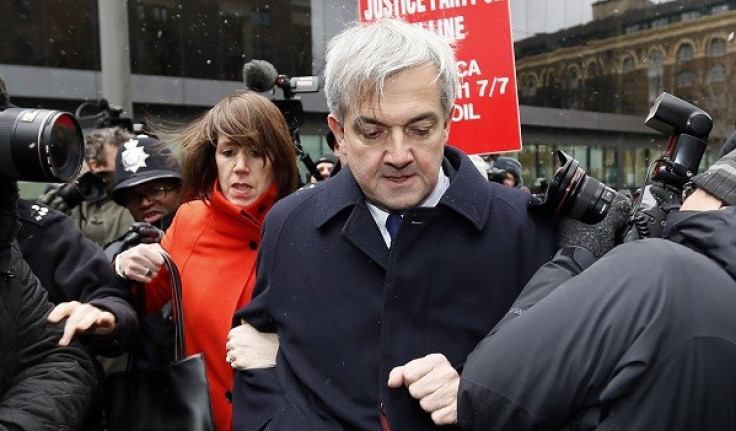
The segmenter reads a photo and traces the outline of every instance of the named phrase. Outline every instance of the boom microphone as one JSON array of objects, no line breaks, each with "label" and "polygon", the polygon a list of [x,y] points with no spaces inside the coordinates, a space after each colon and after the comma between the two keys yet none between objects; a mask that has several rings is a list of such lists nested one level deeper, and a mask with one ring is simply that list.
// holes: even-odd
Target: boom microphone
[{"label": "boom microphone", "polygon": [[276,84],[279,76],[275,68],[271,63],[264,60],[252,60],[244,64],[243,69],[243,78],[246,88],[259,93],[270,91]]}]

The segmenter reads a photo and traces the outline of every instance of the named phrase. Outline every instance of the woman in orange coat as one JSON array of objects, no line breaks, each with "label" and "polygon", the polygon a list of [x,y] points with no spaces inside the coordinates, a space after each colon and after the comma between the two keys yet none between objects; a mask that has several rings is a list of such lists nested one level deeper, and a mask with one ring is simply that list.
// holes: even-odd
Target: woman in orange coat
[{"label": "woman in orange coat", "polygon": [[179,269],[182,282],[182,303],[185,321],[185,338],[187,355],[203,352],[217,430],[231,430],[232,409],[226,397],[232,386],[233,370],[226,360],[226,343],[234,312],[249,302],[255,280],[255,267],[263,219],[275,202],[296,189],[298,174],[294,151],[287,124],[278,108],[263,96],[247,91],[239,91],[226,97],[199,119],[181,131],[174,140],[181,145],[184,203],[180,208],[160,244],[141,244],[119,255],[116,262],[118,272],[130,279],[145,283],[146,312],[154,312],[171,298],[171,286],[159,252],[160,248],[168,252]]}]

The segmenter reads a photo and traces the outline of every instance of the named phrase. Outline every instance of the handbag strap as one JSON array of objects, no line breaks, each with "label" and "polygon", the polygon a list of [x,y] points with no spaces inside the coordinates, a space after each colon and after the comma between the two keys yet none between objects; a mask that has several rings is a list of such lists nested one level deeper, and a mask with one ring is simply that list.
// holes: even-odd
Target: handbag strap
[{"label": "handbag strap", "polygon": [[182,302],[181,281],[177,266],[173,261],[168,253],[160,251],[171,278],[172,294],[172,299],[174,303],[175,333],[175,360],[180,361],[185,358],[184,323]]}]

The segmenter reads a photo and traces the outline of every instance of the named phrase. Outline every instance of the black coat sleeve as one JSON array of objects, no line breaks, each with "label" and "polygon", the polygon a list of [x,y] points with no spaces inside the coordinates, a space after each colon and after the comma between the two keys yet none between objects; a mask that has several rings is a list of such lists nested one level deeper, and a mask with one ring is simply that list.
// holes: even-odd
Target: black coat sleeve
[{"label": "black coat sleeve", "polygon": [[525,312],[548,295],[564,282],[577,275],[596,261],[595,257],[589,250],[579,247],[566,247],[558,251],[552,260],[541,266],[526,285],[502,320],[495,326],[488,336],[492,336],[502,327],[512,320]]},{"label": "black coat sleeve", "polygon": [[[645,278],[642,271],[622,270],[639,266],[651,254],[634,243],[626,248],[620,246],[583,271],[566,256],[559,256],[540,269],[519,298],[520,310],[513,319],[507,320],[480,343],[469,357],[462,374],[458,397],[458,419],[462,428],[468,430],[552,430],[575,423],[579,425],[593,419],[602,388],[621,388],[632,382],[641,370],[639,364],[646,363],[647,349],[634,349],[635,360],[625,355],[641,327],[646,325],[647,313],[637,312],[637,304],[642,303],[640,286],[647,286],[657,282],[655,277]],[[534,304],[527,303],[535,288],[539,288]]]},{"label": "black coat sleeve", "polygon": [[[22,277],[0,279],[0,324],[4,335],[0,349],[2,353],[2,392],[0,402],[0,430],[61,430],[78,429],[92,402],[96,381],[95,372],[91,357],[76,341],[64,348],[57,344],[63,332],[63,325],[47,325],[46,318],[53,307],[34,275],[25,281]],[[25,272],[26,265],[18,253],[14,263],[15,271]]]},{"label": "black coat sleeve", "polygon": [[132,304],[131,296],[128,287],[116,277],[113,267],[99,246],[84,236],[71,218],[57,212],[49,212],[40,223],[28,219],[27,214],[21,213],[22,228],[18,238],[23,256],[32,270],[48,293],[50,300],[56,304],[63,302],[76,301],[88,303],[110,312],[115,316],[116,324],[114,331],[110,334],[102,335],[89,335],[80,337],[86,346],[90,348],[95,355],[115,356],[131,348],[138,332],[138,319]]}]

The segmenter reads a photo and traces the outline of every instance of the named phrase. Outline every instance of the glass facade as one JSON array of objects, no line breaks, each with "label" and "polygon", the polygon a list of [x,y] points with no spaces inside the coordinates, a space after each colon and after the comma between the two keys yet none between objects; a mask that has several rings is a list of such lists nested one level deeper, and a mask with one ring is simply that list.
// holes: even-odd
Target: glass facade
[{"label": "glass facade", "polygon": [[[128,0],[131,56],[131,71],[135,74],[223,80],[241,81],[243,63],[255,58],[271,62],[280,73],[292,76],[312,75],[312,41],[309,0],[246,0]],[[4,38],[0,39],[0,63],[14,65],[35,66],[89,70],[100,70],[100,56],[97,0],[11,0],[0,3],[0,12],[4,18]]]},{"label": "glass facade", "polygon": [[[712,116],[714,125],[701,166],[709,166],[728,135],[733,131],[736,115],[736,3],[729,0],[675,0],[669,1],[621,0],[512,0],[511,5],[519,100],[521,105],[641,117],[643,123],[653,102],[664,90],[706,111]],[[590,139],[582,148],[572,143],[568,146],[557,143],[527,142],[522,124],[523,150],[516,155],[524,165],[524,178],[527,183],[541,177],[550,178],[553,172],[549,165],[556,163],[551,156],[559,148],[576,157],[589,174],[615,187],[637,188],[643,184],[651,164],[667,149],[650,141],[623,141],[601,145]]]}]

